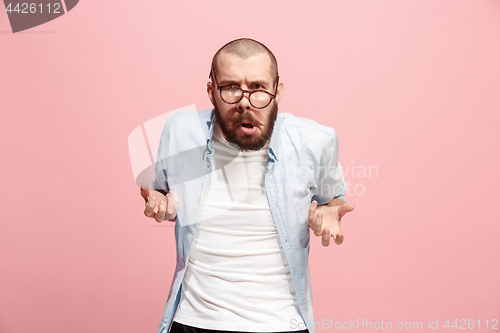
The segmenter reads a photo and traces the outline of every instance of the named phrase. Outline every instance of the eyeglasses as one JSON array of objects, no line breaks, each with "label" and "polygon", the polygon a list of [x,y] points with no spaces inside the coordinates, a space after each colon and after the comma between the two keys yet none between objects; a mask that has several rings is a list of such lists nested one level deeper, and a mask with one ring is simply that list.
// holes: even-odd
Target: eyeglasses
[{"label": "eyeglasses", "polygon": [[255,90],[251,91],[247,90],[244,90],[237,86],[231,84],[226,86],[220,87],[217,80],[215,73],[214,68],[212,67],[209,78],[213,75],[217,88],[220,92],[221,99],[228,104],[235,104],[239,102],[243,97],[245,93],[248,93],[248,99],[252,107],[258,109],[262,109],[268,106],[274,98],[276,98],[277,87],[274,95],[270,93],[265,90]]}]

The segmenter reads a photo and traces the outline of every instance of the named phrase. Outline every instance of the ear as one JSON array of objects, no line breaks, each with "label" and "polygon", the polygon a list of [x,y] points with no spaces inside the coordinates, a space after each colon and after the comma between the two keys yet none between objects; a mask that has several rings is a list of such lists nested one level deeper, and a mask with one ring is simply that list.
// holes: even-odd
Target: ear
[{"label": "ear", "polygon": [[285,87],[283,82],[279,82],[277,90],[276,95],[275,101],[276,99],[276,104],[278,104],[283,94]]},{"label": "ear", "polygon": [[213,106],[215,106],[214,95],[214,88],[212,82],[208,82],[207,85],[207,93],[210,100]]}]

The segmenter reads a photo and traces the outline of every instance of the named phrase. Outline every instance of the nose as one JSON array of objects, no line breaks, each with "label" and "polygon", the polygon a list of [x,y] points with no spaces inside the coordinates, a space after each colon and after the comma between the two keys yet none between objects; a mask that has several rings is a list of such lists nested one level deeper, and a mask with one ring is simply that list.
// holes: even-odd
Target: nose
[{"label": "nose", "polygon": [[240,110],[246,109],[250,109],[251,107],[251,105],[249,99],[249,92],[244,91],[243,94],[243,96],[239,102],[238,101],[237,108]]}]

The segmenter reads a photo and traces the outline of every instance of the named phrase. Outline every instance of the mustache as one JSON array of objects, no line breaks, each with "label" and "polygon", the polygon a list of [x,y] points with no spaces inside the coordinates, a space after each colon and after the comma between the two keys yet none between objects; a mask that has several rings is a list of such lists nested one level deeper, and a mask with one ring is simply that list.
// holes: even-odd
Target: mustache
[{"label": "mustache", "polygon": [[250,112],[246,112],[244,113],[240,113],[238,117],[235,122],[236,123],[241,123],[246,120],[247,121],[251,122],[254,126],[262,126],[263,124],[258,120],[253,117]]}]

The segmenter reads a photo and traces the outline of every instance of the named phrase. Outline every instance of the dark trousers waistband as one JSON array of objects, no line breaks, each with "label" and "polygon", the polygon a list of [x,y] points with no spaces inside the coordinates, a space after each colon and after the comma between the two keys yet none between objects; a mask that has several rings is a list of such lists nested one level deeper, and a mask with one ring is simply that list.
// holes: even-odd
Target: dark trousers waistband
[{"label": "dark trousers waistband", "polygon": [[[253,332],[231,331],[227,331],[213,330],[200,328],[189,326],[173,321],[172,325],[169,332],[172,333],[251,333]],[[297,331],[275,332],[265,332],[268,333],[308,333],[310,332],[306,329],[304,330]]]}]

